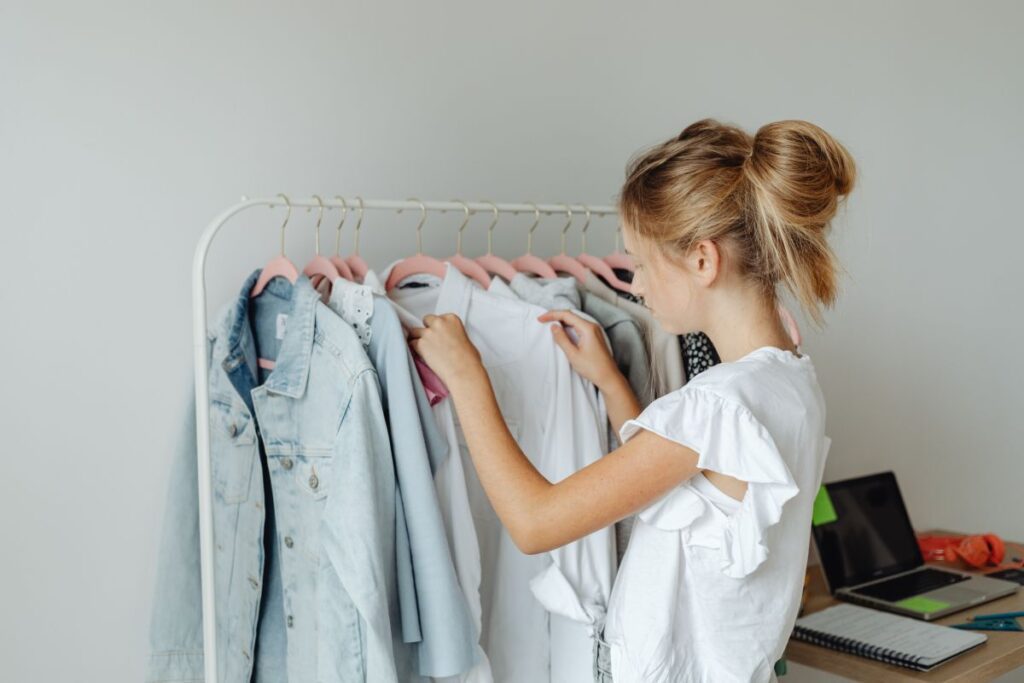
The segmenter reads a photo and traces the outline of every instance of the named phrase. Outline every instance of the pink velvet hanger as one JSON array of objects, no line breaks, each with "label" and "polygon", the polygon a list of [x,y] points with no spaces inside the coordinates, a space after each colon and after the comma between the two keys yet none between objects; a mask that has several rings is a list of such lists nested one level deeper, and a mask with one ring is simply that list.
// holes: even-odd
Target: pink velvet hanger
[{"label": "pink velvet hanger", "polygon": [[359,203],[359,214],[356,226],[354,232],[354,246],[353,253],[344,260],[351,270],[353,276],[353,280],[361,283],[369,269],[368,264],[363,260],[359,254],[359,241],[361,225],[363,220],[364,207],[364,203],[361,197],[355,197]]},{"label": "pink velvet hanger", "polygon": [[[416,255],[402,260],[393,267],[384,288],[389,292],[393,290],[397,284],[407,277],[416,274],[430,274],[443,279],[446,273],[446,263],[422,253],[422,227],[426,220],[427,210],[424,203],[417,199],[413,198],[408,201],[414,201],[420,204],[421,210],[421,219],[416,229],[418,250]],[[401,214],[402,209],[397,210]]]},{"label": "pink velvet hanger", "polygon": [[458,230],[456,254],[444,260],[457,268],[460,272],[476,281],[482,288],[487,289],[490,284],[490,277],[487,271],[478,263],[462,254],[462,238],[463,232],[471,218],[471,212],[467,204],[460,200],[451,200],[462,205],[465,213],[465,217]]},{"label": "pink velvet hanger", "polygon": [[616,229],[616,239],[615,250],[603,259],[611,268],[635,271],[635,265],[632,257],[624,253],[619,250],[621,230],[621,226]]},{"label": "pink velvet hanger", "polygon": [[573,276],[580,282],[585,282],[587,275],[587,270],[581,262],[567,254],[565,250],[565,236],[571,225],[572,221],[572,211],[568,204],[566,204],[567,223],[563,228],[561,234],[561,253],[548,260],[548,263],[554,271],[559,272],[560,271]]},{"label": "pink velvet hanger", "polygon": [[611,266],[599,257],[586,253],[586,232],[589,226],[591,218],[591,212],[585,204],[583,209],[586,213],[586,221],[581,230],[581,252],[576,259],[584,266],[602,278],[611,286],[620,291],[631,293],[632,289],[631,284],[620,279],[614,272]]},{"label": "pink velvet hanger", "polygon": [[319,204],[318,215],[315,228],[315,255],[307,264],[303,270],[304,274],[311,279],[317,276],[321,276],[326,279],[329,287],[334,281],[340,277],[339,271],[332,262],[320,254],[320,227],[322,219],[324,207],[322,199],[317,195],[313,195]]},{"label": "pink velvet hanger", "polygon": [[518,272],[529,273],[544,278],[553,278],[558,277],[556,273],[546,261],[532,254],[532,234],[537,227],[540,221],[540,211],[536,204],[532,204],[535,212],[535,220],[528,232],[527,250],[525,254],[513,260],[511,264]]},{"label": "pink velvet hanger", "polygon": [[342,217],[336,229],[336,253],[328,259],[336,268],[340,276],[350,281],[354,280],[354,276],[349,266],[340,254],[341,234],[343,225],[347,217],[348,207],[344,198],[339,195],[334,196],[342,203]]},{"label": "pink velvet hanger", "polygon": [[[261,272],[254,287],[250,293],[250,298],[254,298],[260,295],[271,280],[276,277],[285,277],[293,286],[299,277],[298,269],[285,255],[285,228],[290,217],[291,209],[290,201],[285,194],[279,194],[284,200],[287,206],[287,213],[281,228],[281,254],[268,262]],[[272,360],[259,358],[257,362],[259,367],[270,370],[274,369],[276,363]]]},{"label": "pink velvet hanger", "polygon": [[499,211],[497,206],[493,202],[485,201],[484,203],[490,204],[493,208],[494,218],[488,229],[488,243],[487,254],[476,259],[476,262],[479,264],[490,274],[499,276],[510,282],[515,276],[517,272],[513,265],[504,259],[493,254],[492,251],[492,243],[493,231],[499,220]]}]

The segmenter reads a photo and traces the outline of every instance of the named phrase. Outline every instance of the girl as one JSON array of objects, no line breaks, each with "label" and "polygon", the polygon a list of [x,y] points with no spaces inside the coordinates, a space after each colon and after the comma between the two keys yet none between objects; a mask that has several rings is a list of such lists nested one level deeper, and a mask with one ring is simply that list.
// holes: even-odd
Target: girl
[{"label": "girl", "polygon": [[[812,504],[820,484],[829,442],[824,434],[825,406],[810,357],[799,353],[776,312],[779,284],[788,289],[816,323],[836,297],[837,263],[825,237],[840,200],[852,190],[856,171],[848,151],[821,128],[803,121],[782,121],[764,126],[753,137],[735,127],[704,119],[631,162],[619,202],[624,244],[637,263],[633,289],[664,329],[674,334],[705,331],[723,361],[642,410],[605,346],[599,327],[567,311],[550,311],[543,316],[571,365],[603,392],[610,420],[624,445],[559,483],[548,482],[527,459],[503,423],[485,368],[456,315],[428,316],[413,334],[413,347],[449,387],[481,483],[510,536],[524,553],[535,554],[563,545],[636,513],[639,519],[614,586],[595,668],[603,681],[771,681],[797,614],[808,549]],[[575,329],[578,341],[571,341],[562,325]]]}]

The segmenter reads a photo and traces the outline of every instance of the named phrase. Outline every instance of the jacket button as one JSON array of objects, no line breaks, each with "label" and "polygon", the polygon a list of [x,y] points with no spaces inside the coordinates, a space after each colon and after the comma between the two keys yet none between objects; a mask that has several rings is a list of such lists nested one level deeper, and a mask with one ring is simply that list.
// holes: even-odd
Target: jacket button
[{"label": "jacket button", "polygon": [[287,619],[287,625],[289,628],[293,627],[294,623],[293,616],[288,614]]},{"label": "jacket button", "polygon": [[259,585],[258,581],[254,578],[249,576],[248,580],[253,589],[258,589]]},{"label": "jacket button", "polygon": [[238,428],[237,424],[233,423],[232,423],[229,428],[229,434],[232,438],[233,437],[237,436],[238,432]]},{"label": "jacket button", "polygon": [[319,484],[318,478],[316,474],[312,474],[309,479],[309,486],[313,489],[317,489]]},{"label": "jacket button", "polygon": [[292,548],[294,544],[292,537],[288,536],[284,537],[284,542],[287,548]]},{"label": "jacket button", "polygon": [[281,461],[281,466],[286,470],[291,470],[293,466],[293,461],[289,458],[283,458]]}]

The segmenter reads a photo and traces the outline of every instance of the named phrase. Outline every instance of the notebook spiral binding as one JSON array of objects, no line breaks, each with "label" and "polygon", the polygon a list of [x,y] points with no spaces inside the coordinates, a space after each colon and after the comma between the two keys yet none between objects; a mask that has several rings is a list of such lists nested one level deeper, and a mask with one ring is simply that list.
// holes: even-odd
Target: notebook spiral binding
[{"label": "notebook spiral binding", "polygon": [[799,640],[838,651],[863,657],[881,662],[918,670],[924,670],[921,664],[921,658],[878,646],[867,645],[853,639],[838,637],[803,627],[796,626],[792,635]]}]

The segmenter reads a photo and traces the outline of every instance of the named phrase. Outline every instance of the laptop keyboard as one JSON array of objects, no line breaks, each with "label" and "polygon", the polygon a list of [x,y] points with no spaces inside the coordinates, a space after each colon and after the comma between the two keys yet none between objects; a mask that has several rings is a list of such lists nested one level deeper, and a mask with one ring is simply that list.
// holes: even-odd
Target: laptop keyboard
[{"label": "laptop keyboard", "polygon": [[885,581],[855,589],[853,593],[887,601],[894,602],[932,590],[964,581],[971,577],[931,568],[926,568],[921,570]]}]

